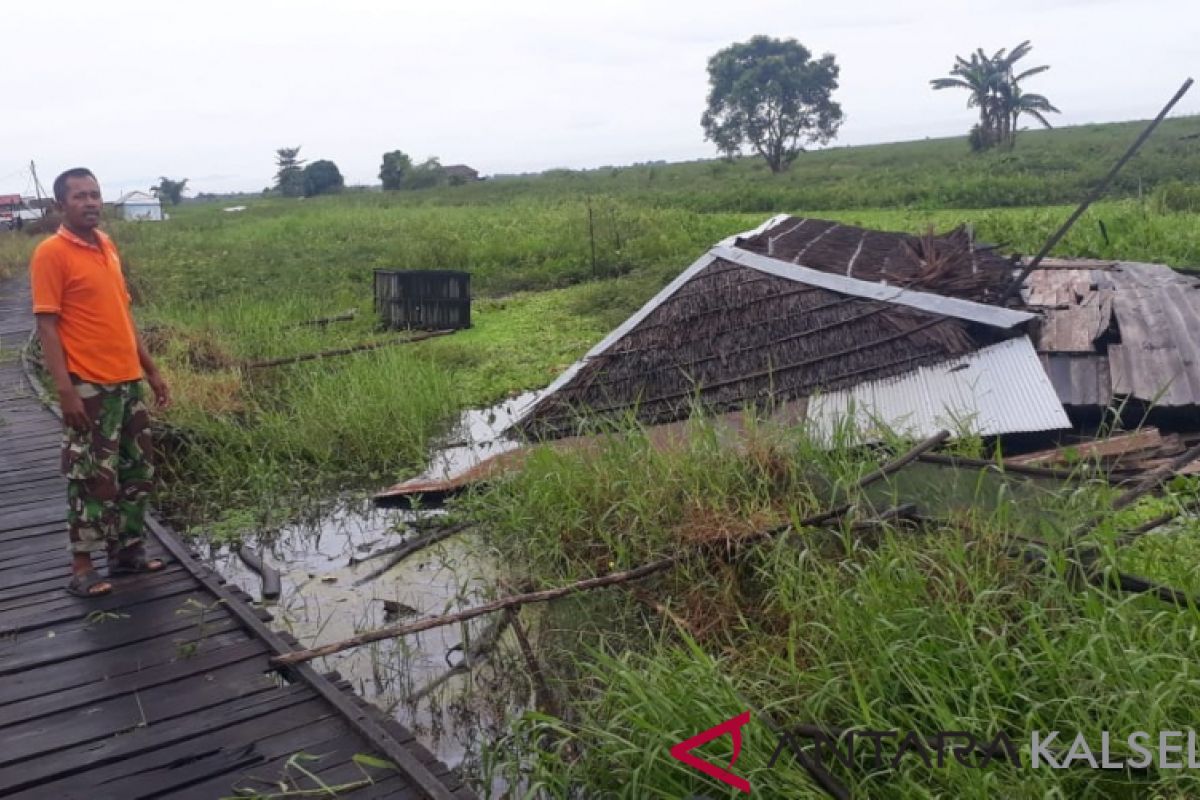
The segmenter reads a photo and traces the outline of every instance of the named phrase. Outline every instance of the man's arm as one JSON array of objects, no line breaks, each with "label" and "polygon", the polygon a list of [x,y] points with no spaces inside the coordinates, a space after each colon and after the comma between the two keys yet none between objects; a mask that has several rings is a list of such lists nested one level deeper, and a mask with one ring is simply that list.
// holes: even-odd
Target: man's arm
[{"label": "man's arm", "polygon": [[58,330],[58,315],[50,313],[36,313],[37,329],[41,344],[44,363],[52,378],[59,397],[59,401],[65,424],[79,431],[90,430],[91,424],[78,393],[72,383],[67,369],[65,356]]},{"label": "man's arm", "polygon": [[160,408],[167,408],[171,403],[171,397],[168,385],[162,376],[144,344],[140,333],[135,329],[138,358],[147,382],[155,393],[156,402]]}]

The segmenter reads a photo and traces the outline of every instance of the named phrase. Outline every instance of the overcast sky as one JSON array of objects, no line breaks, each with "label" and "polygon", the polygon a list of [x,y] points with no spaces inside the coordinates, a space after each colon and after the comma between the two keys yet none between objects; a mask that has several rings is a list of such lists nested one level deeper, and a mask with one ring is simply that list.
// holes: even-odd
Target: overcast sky
[{"label": "overcast sky", "polygon": [[[837,144],[860,144],[963,133],[975,119],[963,92],[932,92],[927,81],[948,71],[956,54],[1034,41],[1027,65],[1050,63],[1053,69],[1028,81],[1027,90],[1044,93],[1063,110],[1061,125],[1152,117],[1187,75],[1200,73],[1200,4],[1194,0],[905,0],[706,2],[699,0],[573,2],[441,0],[417,3],[358,0],[60,0],[41,3],[5,0],[0,13],[0,50],[6,85],[0,105],[0,193],[28,190],[27,163],[34,159],[46,185],[63,168],[85,164],[97,172],[107,195],[149,186],[160,175],[189,178],[193,191],[259,190],[271,182],[275,148],[302,144],[302,157],[334,159],[349,183],[376,183],[381,153],[393,149],[473,166],[486,174],[712,157],[699,125],[707,88],[706,60],[718,49],[756,34],[796,38],[815,53],[833,52],[842,70],[837,95],[847,115]],[[1199,87],[1177,107],[1176,114],[1200,113]]]}]

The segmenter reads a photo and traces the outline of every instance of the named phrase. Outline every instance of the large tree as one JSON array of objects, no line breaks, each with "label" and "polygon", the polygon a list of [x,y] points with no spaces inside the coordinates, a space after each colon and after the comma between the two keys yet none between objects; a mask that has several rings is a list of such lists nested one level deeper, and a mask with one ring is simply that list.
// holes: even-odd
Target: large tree
[{"label": "large tree", "polygon": [[339,192],[344,188],[344,179],[335,163],[328,160],[316,160],[303,169],[303,192],[306,197]]},{"label": "large tree", "polygon": [[1010,52],[1004,48],[989,57],[981,47],[971,54],[968,60],[958,55],[948,77],[934,79],[930,82],[934,89],[961,88],[970,92],[967,105],[979,109],[980,120],[971,133],[972,148],[981,150],[996,146],[1012,147],[1015,142],[1020,117],[1024,115],[1032,116],[1047,129],[1051,126],[1045,115],[1059,112],[1044,95],[1023,92],[1021,81],[1048,70],[1049,66],[1043,65],[1017,72],[1016,64],[1032,50],[1031,44],[1028,40],[1021,43]]},{"label": "large tree", "polygon": [[187,178],[177,181],[172,180],[162,175],[158,184],[150,188],[151,193],[161,201],[165,200],[173,205],[178,205],[181,201],[188,182]]},{"label": "large tree", "polygon": [[831,53],[814,60],[810,51],[794,39],[777,39],[759,35],[744,43],[733,44],[712,56],[708,64],[710,87],[706,109],[701,119],[706,138],[714,142],[722,154],[733,157],[745,143],[765,159],[772,172],[777,173],[786,169],[803,149],[803,143],[825,143],[833,139],[843,119],[842,108],[832,98],[832,92],[837,89],[839,69]]},{"label": "large tree", "polygon": [[431,156],[421,163],[412,167],[404,181],[404,188],[411,189],[423,189],[443,185],[446,181],[445,171],[437,157]]},{"label": "large tree", "polygon": [[276,160],[277,170],[274,188],[286,197],[298,197],[304,194],[303,160],[298,158],[301,146],[291,148],[281,148],[276,151]]},{"label": "large tree", "polygon": [[383,155],[379,176],[384,190],[395,190],[403,188],[406,180],[413,169],[412,159],[401,150],[394,150]]}]

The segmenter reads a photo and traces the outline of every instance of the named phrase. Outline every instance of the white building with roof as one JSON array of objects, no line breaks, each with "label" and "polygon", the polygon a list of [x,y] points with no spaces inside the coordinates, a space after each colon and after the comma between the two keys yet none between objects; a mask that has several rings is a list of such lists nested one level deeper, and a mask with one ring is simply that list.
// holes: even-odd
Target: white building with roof
[{"label": "white building with roof", "polygon": [[114,209],[120,219],[131,220],[160,221],[164,219],[159,199],[148,193],[136,190],[123,194],[114,204]]}]

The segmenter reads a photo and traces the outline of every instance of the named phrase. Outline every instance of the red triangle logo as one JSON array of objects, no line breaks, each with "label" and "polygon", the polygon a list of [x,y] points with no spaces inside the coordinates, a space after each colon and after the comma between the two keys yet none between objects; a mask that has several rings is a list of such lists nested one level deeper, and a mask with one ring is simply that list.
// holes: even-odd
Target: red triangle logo
[{"label": "red triangle logo", "polygon": [[734,750],[729,766],[734,766],[739,757],[742,747],[742,735],[741,728],[750,721],[750,710],[738,715],[677,744],[670,749],[670,753],[674,758],[723,783],[749,794],[751,790],[749,781],[696,756],[691,751],[729,732],[733,741]]}]

